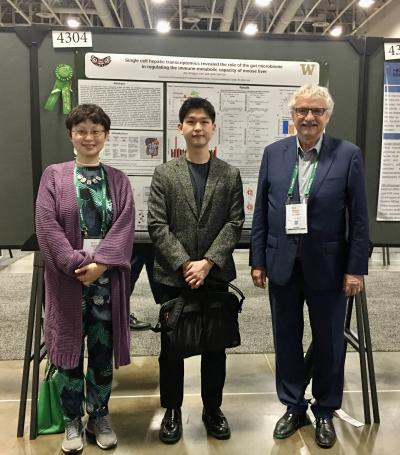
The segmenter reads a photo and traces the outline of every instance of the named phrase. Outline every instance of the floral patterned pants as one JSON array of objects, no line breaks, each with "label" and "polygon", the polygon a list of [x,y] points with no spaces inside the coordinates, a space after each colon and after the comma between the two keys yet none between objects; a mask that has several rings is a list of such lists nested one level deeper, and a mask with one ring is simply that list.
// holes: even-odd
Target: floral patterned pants
[{"label": "floral patterned pants", "polygon": [[[113,357],[110,282],[109,272],[105,272],[101,277],[89,286],[82,286],[82,301],[83,333],[82,350],[79,364],[76,368],[70,369],[58,368],[57,385],[59,390],[64,417],[66,421],[72,420],[76,417],[84,415],[84,403],[86,403],[86,410],[90,417],[103,416],[108,414],[108,402],[110,397],[113,373]],[[88,363],[86,376],[84,376],[84,340],[86,336],[87,342]],[[85,396],[84,383],[86,383],[86,399]]]}]

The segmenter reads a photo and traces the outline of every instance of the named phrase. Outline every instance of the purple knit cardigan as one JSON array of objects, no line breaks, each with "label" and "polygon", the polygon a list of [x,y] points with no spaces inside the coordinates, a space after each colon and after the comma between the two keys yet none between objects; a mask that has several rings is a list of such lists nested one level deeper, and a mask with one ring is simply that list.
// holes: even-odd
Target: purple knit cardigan
[{"label": "purple knit cardigan", "polygon": [[128,178],[124,173],[107,165],[102,165],[107,177],[113,208],[112,225],[95,254],[91,255],[82,250],[83,241],[81,233],[78,208],[73,176],[74,161],[51,165],[44,170],[41,180],[36,205],[36,230],[40,248],[44,256],[45,266],[45,310],[44,329],[45,343],[50,361],[56,365],[66,368],[75,368],[78,364],[81,352],[82,340],[82,283],[75,277],[74,270],[92,262],[98,262],[111,266],[111,291],[113,342],[115,368],[130,363],[129,301],[130,294],[129,275],[130,261],[134,231],[134,206],[132,192]]}]

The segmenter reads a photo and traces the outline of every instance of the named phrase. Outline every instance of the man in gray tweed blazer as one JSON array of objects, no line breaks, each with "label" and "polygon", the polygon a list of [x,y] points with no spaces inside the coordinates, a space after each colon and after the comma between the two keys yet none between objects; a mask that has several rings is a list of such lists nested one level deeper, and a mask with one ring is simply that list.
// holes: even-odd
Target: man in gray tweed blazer
[{"label": "man in gray tweed blazer", "polygon": [[[155,280],[159,283],[162,302],[175,298],[188,286],[193,289],[227,290],[229,281],[237,277],[232,253],[240,237],[244,216],[242,183],[239,170],[214,156],[209,150],[209,142],[215,130],[215,109],[206,99],[194,97],[186,100],[180,108],[178,128],[185,139],[187,147],[186,154],[156,168],[152,181],[148,203],[148,228],[156,253],[154,270]],[[160,439],[166,443],[175,443],[180,439],[182,432],[181,408],[183,397],[184,361],[171,348],[162,335],[159,361],[160,369],[160,388],[161,404],[166,410],[160,429]],[[220,409],[226,369],[226,356],[223,350],[203,353],[201,361],[201,394],[203,402],[203,421],[209,434],[219,439],[228,439],[230,435],[229,423]]]}]

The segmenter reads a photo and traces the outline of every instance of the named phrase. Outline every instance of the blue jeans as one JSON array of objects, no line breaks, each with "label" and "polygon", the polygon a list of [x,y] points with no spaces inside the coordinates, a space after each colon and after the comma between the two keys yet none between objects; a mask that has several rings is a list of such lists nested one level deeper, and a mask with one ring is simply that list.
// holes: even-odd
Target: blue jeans
[{"label": "blue jeans", "polygon": [[131,294],[133,293],[136,283],[144,266],[145,265],[149,283],[153,297],[156,303],[160,303],[160,291],[158,285],[154,280],[154,274],[153,270],[154,266],[155,251],[154,246],[150,243],[135,243],[133,249],[131,259],[130,284]]}]

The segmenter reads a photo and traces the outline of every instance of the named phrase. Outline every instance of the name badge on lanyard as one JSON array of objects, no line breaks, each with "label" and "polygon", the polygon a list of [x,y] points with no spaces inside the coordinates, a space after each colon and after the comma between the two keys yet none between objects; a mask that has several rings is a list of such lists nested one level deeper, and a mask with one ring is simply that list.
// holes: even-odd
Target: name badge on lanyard
[{"label": "name badge on lanyard", "polygon": [[287,196],[286,211],[286,221],[285,226],[287,234],[308,234],[307,215],[307,203],[312,183],[315,176],[317,161],[314,164],[309,178],[307,184],[303,203],[292,203],[294,188],[298,176],[299,168],[298,162],[297,161],[292,174],[290,185]]},{"label": "name badge on lanyard", "polygon": [[98,248],[100,244],[102,239],[94,238],[84,238],[83,241],[83,250],[89,253],[90,254],[94,255]]},{"label": "name badge on lanyard", "polygon": [[286,234],[305,234],[308,232],[307,223],[307,203],[299,203],[297,204],[286,204]]}]

